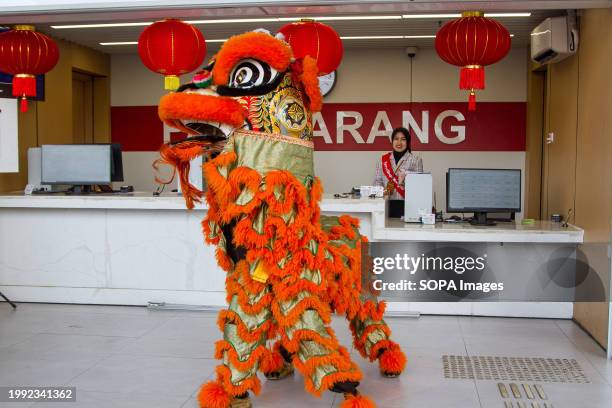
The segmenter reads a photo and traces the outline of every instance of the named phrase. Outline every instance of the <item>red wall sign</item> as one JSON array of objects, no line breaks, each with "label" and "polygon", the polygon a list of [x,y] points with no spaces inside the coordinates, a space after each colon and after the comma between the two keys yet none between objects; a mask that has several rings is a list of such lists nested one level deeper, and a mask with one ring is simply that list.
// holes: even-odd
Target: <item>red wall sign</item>
[{"label": "red wall sign", "polygon": [[476,112],[468,112],[466,103],[431,102],[427,103],[325,103],[321,118],[315,116],[315,150],[374,151],[390,150],[389,136],[393,128],[403,126],[410,129],[412,137],[412,148],[417,151],[525,151],[526,119],[526,103],[507,102],[479,103]]},{"label": "red wall sign", "polygon": [[[315,149],[323,151],[381,151],[390,150],[389,136],[393,128],[403,126],[410,129],[412,136],[412,148],[416,151],[524,151],[526,136],[526,102],[480,102],[475,112],[468,112],[466,103],[440,102],[422,103],[326,103],[322,113],[314,116],[314,131]],[[112,131],[112,140],[122,144],[124,151],[156,151],[163,142],[163,127],[157,116],[157,107],[142,107],[113,107],[111,111]]]}]

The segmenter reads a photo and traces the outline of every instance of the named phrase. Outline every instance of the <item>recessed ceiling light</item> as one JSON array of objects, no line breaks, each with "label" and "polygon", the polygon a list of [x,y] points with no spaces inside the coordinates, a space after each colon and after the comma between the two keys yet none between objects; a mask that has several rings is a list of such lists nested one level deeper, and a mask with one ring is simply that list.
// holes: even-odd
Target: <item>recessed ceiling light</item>
[{"label": "recessed ceiling light", "polygon": [[109,46],[128,45],[136,45],[139,43],[136,41],[126,41],[124,42],[101,42],[98,44],[105,46]]},{"label": "recessed ceiling light", "polygon": [[[448,14],[413,14],[403,15],[402,18],[407,19],[416,19],[439,18],[443,18],[441,19],[450,18],[457,18],[461,17],[461,13],[450,13]],[[507,13],[484,13],[484,17],[495,17],[499,18],[510,17],[530,17],[532,13],[528,12],[509,12]]]},{"label": "recessed ceiling light", "polygon": [[[284,22],[297,21],[303,18],[312,19],[316,21],[349,21],[372,20],[397,20],[402,19],[457,18],[461,16],[458,12],[451,14],[418,14],[396,15],[376,15],[354,16],[325,16],[303,17],[282,17],[260,18],[226,19],[190,20],[186,20],[187,23],[199,25],[200,24],[218,24],[241,23],[278,22]],[[104,23],[58,25],[50,26],[55,29],[72,29],[95,28],[130,27],[147,26],[154,22],[147,22]],[[528,17],[532,14],[528,12],[514,13],[485,13],[485,17],[496,17],[500,18],[509,17]]]},{"label": "recessed ceiling light", "polygon": [[143,26],[147,26],[152,24],[152,22],[133,22],[129,23],[111,23],[89,24],[65,25],[52,25],[51,28],[58,29],[71,29],[92,28],[99,28],[122,27],[130,27]]},{"label": "recessed ceiling light", "polygon": [[499,18],[510,17],[530,17],[532,13],[528,12],[518,13],[514,13],[508,12],[510,13],[485,13],[484,16],[487,17],[495,17]]},{"label": "recessed ceiling light", "polygon": [[277,22],[280,20],[277,18],[245,18],[243,19],[221,19],[199,20],[187,20],[184,22],[191,24],[199,25],[200,24],[212,24],[235,23],[242,23],[265,22]]},{"label": "recessed ceiling light", "polygon": [[460,17],[460,14],[456,13],[454,14],[417,14],[403,15],[402,18],[407,19],[415,19],[434,18],[456,18]]},{"label": "recessed ceiling light", "polygon": [[282,21],[298,21],[302,19],[311,19],[317,21],[339,21],[346,20],[344,21],[356,20],[354,21],[363,20],[398,20],[403,17],[400,15],[368,15],[366,16],[330,16],[298,17],[282,17],[277,20]]},{"label": "recessed ceiling light", "polygon": [[435,38],[435,35],[404,35],[386,36],[341,36],[340,38],[344,40],[361,40],[382,39],[422,39]]},{"label": "recessed ceiling light", "polygon": [[434,38],[437,36],[433,35],[406,35],[408,36],[404,36],[404,38],[409,39],[421,39]]},{"label": "recessed ceiling light", "polygon": [[[434,35],[400,35],[386,36],[341,36],[340,38],[343,40],[369,40],[392,39],[431,39],[437,37]],[[103,42],[99,43],[100,45],[107,46],[136,45],[139,43],[136,41],[126,41],[124,42]],[[222,43],[228,40],[226,39],[206,39],[206,43]],[[514,34],[510,34],[510,37],[514,37]]]},{"label": "recessed ceiling light", "polygon": [[[136,41],[125,41],[123,42],[101,42],[98,44],[105,46],[115,46],[132,45],[136,45],[139,43]],[[227,39],[205,39],[206,43],[221,43],[227,41]]]},{"label": "recessed ceiling light", "polygon": [[344,40],[356,40],[375,39],[401,39],[405,38],[405,36],[397,35],[395,36],[341,36],[340,38]]},{"label": "recessed ceiling light", "polygon": [[[202,24],[218,24],[241,23],[279,22],[298,21],[303,18],[308,18],[319,21],[354,20],[398,20],[403,17],[400,15],[369,15],[367,16],[326,16],[304,17],[292,17],[254,18],[232,19],[212,19],[190,20],[184,20],[188,23],[197,25]],[[151,25],[154,22],[127,22],[125,23],[102,23],[82,24],[60,25],[52,25],[51,27],[55,29],[71,29],[94,28],[130,27]]]}]

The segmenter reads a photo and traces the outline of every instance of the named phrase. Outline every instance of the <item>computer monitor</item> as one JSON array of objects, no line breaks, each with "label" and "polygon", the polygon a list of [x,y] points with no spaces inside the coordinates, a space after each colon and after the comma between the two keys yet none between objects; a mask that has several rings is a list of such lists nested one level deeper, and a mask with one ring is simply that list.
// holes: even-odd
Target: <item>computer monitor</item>
[{"label": "computer monitor", "polygon": [[123,175],[121,152],[121,146],[117,144],[76,144],[72,145],[42,145],[41,150],[41,168],[42,184],[59,185],[74,185],[77,191],[89,191],[89,186],[81,190],[81,186],[104,185],[110,185],[112,181],[123,181]]},{"label": "computer monitor", "polygon": [[494,225],[494,223],[487,220],[487,212],[521,212],[521,169],[485,169],[463,168],[449,168],[447,175],[447,212],[474,212],[474,217],[472,223],[480,225]]},{"label": "computer monitor", "polygon": [[114,143],[110,145],[111,147],[112,158],[111,167],[111,180],[114,182],[120,182],[124,181],[122,162],[122,151],[121,144]]}]

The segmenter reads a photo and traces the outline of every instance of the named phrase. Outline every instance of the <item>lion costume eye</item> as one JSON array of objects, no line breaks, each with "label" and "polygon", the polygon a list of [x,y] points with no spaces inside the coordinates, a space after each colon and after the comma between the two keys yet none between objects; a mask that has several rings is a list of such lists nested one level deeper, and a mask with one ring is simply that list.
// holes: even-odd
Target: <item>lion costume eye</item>
[{"label": "lion costume eye", "polygon": [[239,62],[232,70],[230,74],[229,87],[233,88],[246,89],[265,85],[276,79],[278,72],[267,64],[254,59],[244,59]]}]

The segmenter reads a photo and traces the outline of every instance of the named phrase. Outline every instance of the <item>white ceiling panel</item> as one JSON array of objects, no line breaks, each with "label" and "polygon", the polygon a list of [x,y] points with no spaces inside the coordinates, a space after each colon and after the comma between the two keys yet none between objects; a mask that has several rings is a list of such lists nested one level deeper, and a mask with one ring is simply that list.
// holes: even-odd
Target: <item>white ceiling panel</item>
[{"label": "white ceiling panel", "polygon": [[[128,0],[121,3],[111,1],[114,5],[123,4],[126,8],[135,3],[139,4],[125,11],[113,8],[103,11],[77,9],[70,13],[56,12],[14,15],[3,5],[32,3],[34,0],[3,0],[0,9],[0,24],[35,23],[38,30],[59,38],[112,54],[136,53],[136,45],[102,46],[100,42],[136,42],[144,26],[131,27],[55,29],[51,25],[135,22],[148,22],[170,17],[192,20],[332,16],[397,15],[407,14],[456,13],[468,8],[486,11],[512,11],[531,12],[531,17],[505,18],[498,19],[514,35],[512,43],[516,46],[528,45],[530,30],[547,17],[565,13],[565,9],[612,5],[612,1],[593,0],[575,1],[544,0],[528,1],[493,0],[489,1],[453,1],[449,0],[431,1],[424,0],[406,1],[379,1],[375,3],[360,1],[245,1],[238,0],[216,1],[191,1],[189,7],[182,7],[186,2],[171,2],[175,7],[160,8],[164,1]],[[435,35],[440,26],[450,19],[414,19],[325,21],[342,36],[406,36]],[[265,28],[275,33],[285,22],[235,22],[218,24],[197,24],[207,40],[217,40],[258,28]],[[376,47],[433,46],[434,39],[404,39],[343,40],[345,48]],[[220,47],[220,43],[208,43],[209,50],[213,52]],[[102,4],[106,2],[98,0],[95,4]],[[196,6],[205,2],[206,6]]]}]

